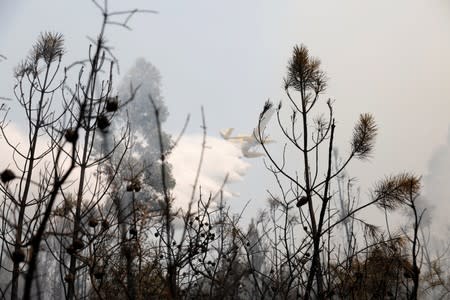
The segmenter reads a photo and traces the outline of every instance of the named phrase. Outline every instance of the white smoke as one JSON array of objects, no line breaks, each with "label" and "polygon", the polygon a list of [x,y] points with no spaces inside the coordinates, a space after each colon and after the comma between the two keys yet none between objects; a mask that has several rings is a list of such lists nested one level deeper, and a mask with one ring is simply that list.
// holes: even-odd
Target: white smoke
[{"label": "white smoke", "polygon": [[2,158],[0,161],[0,170],[7,168],[14,170],[15,168],[14,162],[12,158],[17,156],[14,152],[12,148],[8,145],[7,141],[12,145],[17,147],[19,151],[20,150],[25,150],[26,144],[26,138],[24,134],[12,124],[10,124],[4,128],[5,134],[6,136],[0,133],[0,151]]},{"label": "white smoke", "polygon": [[[244,176],[249,168],[250,164],[243,159],[241,149],[236,145],[217,137],[207,136],[205,152],[194,200],[199,200],[200,187],[202,196],[205,200],[210,194],[214,195],[219,192],[226,178],[228,179],[223,191],[224,198],[228,198],[236,194],[230,186],[233,182],[242,181]],[[189,203],[196,174],[199,162],[202,145],[202,135],[185,135],[181,139],[171,154],[168,159],[173,169],[173,175],[176,181],[176,185],[173,192],[175,199],[175,206],[179,208],[186,208]],[[9,142],[14,145],[23,152],[27,151],[28,143],[27,138],[23,132],[11,124],[4,130],[8,135]],[[15,173],[19,173],[13,159],[13,151],[6,143],[5,137],[1,137],[0,142],[0,150],[3,158],[0,163],[0,171],[9,168]],[[41,153],[48,147],[46,139],[42,138],[38,146],[38,152]],[[43,163],[36,167],[42,168],[47,165]],[[50,163],[51,156],[46,163]],[[15,153],[16,160],[21,160],[17,158]],[[40,172],[36,172],[37,176]]]},{"label": "white smoke", "polygon": [[[227,183],[230,183],[242,180],[250,164],[242,159],[242,154],[241,149],[234,144],[219,138],[207,136],[205,152],[200,174],[198,185],[201,189],[202,197],[205,198],[215,194],[219,191],[226,177],[228,178]],[[173,169],[173,175],[176,181],[176,185],[173,192],[175,197],[175,204],[177,207],[186,208],[189,203],[199,162],[202,145],[202,135],[184,135],[169,157],[169,161],[172,165]],[[224,198],[234,195],[232,191],[227,185],[224,190]],[[199,189],[197,188],[194,200],[198,200],[199,196]]]},{"label": "white smoke", "polygon": [[448,234],[450,233],[450,220],[449,216],[450,206],[450,126],[449,128],[448,137],[444,144],[435,150],[428,164],[428,174],[423,178],[425,201],[427,201],[427,212],[430,216],[431,220],[431,231],[436,239],[448,238]]}]

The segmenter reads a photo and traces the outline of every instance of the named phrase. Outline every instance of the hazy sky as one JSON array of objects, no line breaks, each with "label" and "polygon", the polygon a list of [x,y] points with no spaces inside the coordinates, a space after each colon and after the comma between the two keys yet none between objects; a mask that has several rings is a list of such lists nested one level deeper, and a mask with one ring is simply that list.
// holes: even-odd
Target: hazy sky
[{"label": "hazy sky", "polygon": [[[129,68],[137,57],[145,57],[161,71],[163,85],[162,89],[170,114],[166,129],[174,133],[181,128],[186,115],[191,112],[192,116],[188,134],[200,133],[200,106],[204,105],[209,135],[217,137],[220,129],[233,126],[238,132],[249,133],[256,124],[258,114],[267,98],[277,101],[285,99],[282,88],[282,82],[293,46],[302,43],[308,46],[312,55],[319,57],[329,78],[329,85],[324,101],[329,97],[336,100],[337,140],[341,153],[345,155],[353,126],[360,112],[372,112],[380,126],[375,154],[369,162],[352,164],[350,174],[358,178],[366,196],[365,189],[382,176],[408,170],[426,176],[430,186],[437,150],[440,158],[450,156],[450,93],[450,6],[448,0],[308,1],[231,0],[223,1],[117,1],[110,1],[112,8],[146,8],[160,11],[157,15],[137,15],[130,23],[132,31],[111,27],[107,32],[107,37],[121,63],[122,75]],[[89,0],[34,0],[24,1],[0,0],[0,53],[9,59],[0,63],[0,96],[11,97],[12,69],[26,54],[41,31],[58,31],[65,35],[68,61],[85,58],[88,47],[87,35],[94,36],[98,29],[101,16]],[[264,169],[261,158],[245,162],[251,164],[243,181],[232,186],[232,190],[242,195],[234,201],[237,206],[252,198],[251,209],[262,207],[266,197],[265,188],[274,180]],[[440,181],[449,183],[450,160],[442,159]],[[431,199],[436,203],[450,202],[448,195],[441,195],[442,199]],[[280,138],[274,129],[274,139]]]}]

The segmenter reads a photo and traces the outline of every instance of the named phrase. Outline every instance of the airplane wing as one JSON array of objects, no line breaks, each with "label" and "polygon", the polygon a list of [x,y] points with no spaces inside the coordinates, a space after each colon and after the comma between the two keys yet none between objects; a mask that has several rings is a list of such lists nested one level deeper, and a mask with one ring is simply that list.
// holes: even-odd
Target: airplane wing
[{"label": "airplane wing", "polygon": [[253,158],[260,157],[265,155],[265,153],[258,152],[252,151],[248,151],[244,152],[243,150],[243,156],[247,158]]},{"label": "airplane wing", "polygon": [[253,139],[246,141],[244,141],[241,145],[241,149],[243,153],[246,153],[251,152],[250,150],[255,147],[259,145],[258,141],[257,140],[253,138]]},{"label": "airplane wing", "polygon": [[250,142],[254,140],[254,139],[253,135],[239,135],[237,136],[231,136],[227,139],[234,142]]}]

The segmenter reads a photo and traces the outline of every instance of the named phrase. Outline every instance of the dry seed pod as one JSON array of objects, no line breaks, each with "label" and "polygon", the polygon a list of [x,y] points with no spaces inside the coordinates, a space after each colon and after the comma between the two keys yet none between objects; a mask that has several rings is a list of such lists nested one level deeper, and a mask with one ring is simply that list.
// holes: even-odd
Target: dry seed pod
[{"label": "dry seed pod", "polygon": [[308,203],[308,198],[305,196],[303,196],[299,198],[296,204],[297,207],[300,207]]},{"label": "dry seed pod", "polygon": [[131,192],[135,189],[134,188],[133,184],[128,184],[126,188],[126,191]]},{"label": "dry seed pod", "polygon": [[137,230],[136,227],[132,226],[134,227],[132,227],[129,229],[129,233],[134,236],[138,235],[137,234]]},{"label": "dry seed pod", "polygon": [[110,126],[110,122],[107,116],[103,114],[102,114],[97,117],[97,125],[99,129],[103,131]]},{"label": "dry seed pod", "polygon": [[26,256],[23,250],[21,249],[17,250],[12,253],[12,258],[14,262],[19,263],[24,262],[25,260],[25,256]]},{"label": "dry seed pod", "polygon": [[90,218],[88,222],[88,224],[90,227],[95,228],[98,224],[98,223],[97,219],[93,218]]},{"label": "dry seed pod", "polygon": [[0,178],[3,183],[6,183],[16,178],[15,174],[9,169],[6,169],[0,174]]},{"label": "dry seed pod", "polygon": [[84,246],[84,242],[80,239],[75,239],[73,243],[73,247],[74,249],[79,250],[83,249],[85,245]]},{"label": "dry seed pod", "polygon": [[69,273],[65,275],[64,280],[67,282],[72,282],[74,279],[74,275],[70,273]]},{"label": "dry seed pod", "polygon": [[97,279],[102,279],[105,273],[104,272],[102,269],[99,269],[94,272],[94,277]]},{"label": "dry seed pod", "polygon": [[117,96],[115,97],[109,97],[106,101],[106,111],[109,112],[114,112],[118,110],[118,98]]},{"label": "dry seed pod", "polygon": [[71,128],[71,129],[66,130],[65,135],[66,140],[71,143],[75,143],[77,141],[78,137],[78,133],[76,129]]},{"label": "dry seed pod", "polygon": [[139,192],[141,190],[141,186],[140,182],[136,180],[133,184],[133,187],[135,192]]},{"label": "dry seed pod", "polygon": [[107,220],[103,220],[101,226],[102,224],[102,229],[105,230],[109,229],[109,225],[110,226],[108,221]]}]

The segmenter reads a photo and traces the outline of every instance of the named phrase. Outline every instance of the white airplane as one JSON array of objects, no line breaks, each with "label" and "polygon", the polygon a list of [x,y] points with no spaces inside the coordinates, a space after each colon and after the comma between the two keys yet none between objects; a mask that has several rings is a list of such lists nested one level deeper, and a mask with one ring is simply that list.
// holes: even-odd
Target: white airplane
[{"label": "white airplane", "polygon": [[263,135],[266,127],[270,119],[273,115],[275,111],[272,104],[268,100],[264,107],[264,109],[260,116],[260,120],[257,127],[253,131],[251,135],[240,135],[232,136],[233,128],[230,128],[220,131],[220,135],[226,140],[237,143],[240,143],[242,152],[244,157],[251,158],[259,157],[265,155],[265,153],[253,151],[251,149],[263,143],[270,143],[274,142],[274,141]]}]

